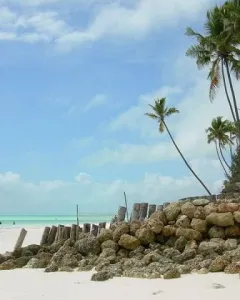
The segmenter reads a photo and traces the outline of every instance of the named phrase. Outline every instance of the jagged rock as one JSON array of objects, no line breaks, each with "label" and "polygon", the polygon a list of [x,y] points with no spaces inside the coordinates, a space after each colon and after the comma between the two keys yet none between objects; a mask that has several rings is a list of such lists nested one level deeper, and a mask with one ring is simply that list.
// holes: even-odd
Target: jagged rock
[{"label": "jagged rock", "polygon": [[171,259],[176,256],[182,254],[176,249],[172,248],[168,248],[164,250],[163,253],[164,256]]},{"label": "jagged rock", "polygon": [[190,269],[192,272],[195,268],[195,270],[199,270],[201,268],[200,266],[201,262],[202,264],[203,258],[201,255],[197,255],[195,258],[187,260],[185,263],[185,265],[187,265]]},{"label": "jagged rock", "polygon": [[230,274],[240,274],[240,262],[234,262],[232,263],[227,266],[226,267],[224,270],[225,273]]},{"label": "jagged rock", "polygon": [[75,256],[70,253],[68,253],[65,255],[64,256],[61,261],[61,265],[59,266],[64,267],[76,268],[78,265],[78,261]]},{"label": "jagged rock", "polygon": [[187,249],[189,250],[186,250],[182,253],[178,255],[177,255],[172,258],[174,262],[181,264],[186,261],[191,259],[195,258],[197,253],[196,254],[196,250],[192,249]]},{"label": "jagged rock", "polygon": [[103,259],[96,265],[95,270],[98,272],[104,269],[105,267],[110,265],[110,261],[107,259]]},{"label": "jagged rock", "polygon": [[185,228],[189,228],[190,224],[190,220],[186,215],[182,215],[180,216],[179,216],[176,222],[176,226]]},{"label": "jagged rock", "polygon": [[225,229],[223,227],[217,226],[213,226],[209,229],[208,234],[208,236],[211,238],[219,238],[224,239],[225,237]]},{"label": "jagged rock", "polygon": [[201,233],[193,229],[178,228],[176,232],[176,236],[178,237],[183,236],[188,240],[194,240],[199,241],[203,238],[202,237]]},{"label": "jagged rock", "polygon": [[205,216],[207,216],[211,214],[211,213],[215,213],[218,212],[218,206],[215,204],[211,203],[205,206],[204,207]]},{"label": "jagged rock", "polygon": [[93,270],[94,266],[92,265],[87,265],[85,266],[81,266],[76,270],[80,272],[85,272]]},{"label": "jagged rock", "polygon": [[113,240],[113,233],[111,229],[108,229],[102,228],[97,238],[98,242],[101,244],[106,241],[111,240]]},{"label": "jagged rock", "polygon": [[146,268],[131,268],[133,269],[128,269],[123,272],[123,276],[127,277],[138,278],[154,279],[161,278],[161,274],[159,272],[151,270],[152,269]]},{"label": "jagged rock", "polygon": [[129,254],[129,250],[125,249],[121,249],[117,252],[117,256],[121,258],[128,258]]},{"label": "jagged rock", "polygon": [[51,263],[45,270],[46,273],[57,272],[58,271],[58,267],[56,263]]},{"label": "jagged rock", "polygon": [[123,270],[125,270],[133,268],[141,268],[146,266],[146,263],[143,261],[139,260],[135,258],[131,258],[133,259],[128,259],[124,261],[123,260],[122,266]]},{"label": "jagged rock", "polygon": [[238,225],[234,225],[232,226],[226,227],[225,232],[225,236],[228,237],[240,237],[240,226]]},{"label": "jagged rock", "polygon": [[229,261],[228,261],[224,258],[222,256],[218,256],[217,258],[213,260],[209,268],[210,271],[213,272],[220,272],[224,271],[224,270],[229,263]]},{"label": "jagged rock", "polygon": [[239,207],[239,204],[235,203],[220,203],[218,206],[218,212],[221,213],[231,212],[232,213],[236,211],[238,211]]},{"label": "jagged rock", "polygon": [[142,224],[142,222],[138,220],[135,220],[131,222],[130,225],[130,234],[134,236],[137,230],[140,229],[140,228]]},{"label": "jagged rock", "polygon": [[189,266],[184,265],[181,265],[177,266],[177,268],[181,275],[186,274],[192,273],[191,272],[191,270]]},{"label": "jagged rock", "polygon": [[119,242],[118,242],[120,246],[124,248],[125,249],[130,250],[134,250],[138,247],[140,246],[140,240],[134,237],[127,234],[123,234],[120,238]]},{"label": "jagged rock", "polygon": [[233,217],[234,215],[234,220],[238,223],[240,223],[240,211],[236,211],[235,213],[234,211]]},{"label": "jagged rock", "polygon": [[232,213],[228,212],[226,213],[212,213],[206,217],[206,220],[208,224],[216,225],[218,226],[225,227],[234,225],[234,222]]},{"label": "jagged rock", "polygon": [[141,246],[138,247],[134,250],[130,252],[129,253],[129,258],[136,257],[136,256],[138,257],[139,255],[143,255],[144,251],[145,251],[145,247]]},{"label": "jagged rock", "polygon": [[181,212],[180,203],[176,202],[174,203],[172,203],[167,206],[164,210],[164,212],[168,221],[175,221],[180,213]]},{"label": "jagged rock", "polygon": [[176,232],[176,227],[175,227],[172,225],[166,225],[162,230],[161,235],[167,237],[174,236]]},{"label": "jagged rock", "polygon": [[209,269],[210,265],[211,265],[213,260],[211,259],[206,259],[204,260],[199,263],[200,268],[202,269],[206,268],[204,269]]},{"label": "jagged rock", "polygon": [[197,207],[197,208],[194,213],[194,218],[197,219],[205,220],[205,212],[203,207]]},{"label": "jagged rock", "polygon": [[150,219],[156,219],[160,221],[165,225],[167,224],[167,219],[165,213],[162,211],[158,211],[154,212],[151,216]]},{"label": "jagged rock", "polygon": [[119,242],[120,238],[123,234],[128,234],[130,231],[130,226],[126,223],[122,223],[122,224],[118,226],[115,230],[113,234],[113,240],[117,243]]},{"label": "jagged rock", "polygon": [[194,217],[194,213],[196,209],[196,208],[193,204],[189,203],[186,203],[181,206],[181,210],[182,214],[187,216],[188,218],[192,219]]},{"label": "jagged rock", "polygon": [[136,233],[136,238],[140,241],[142,245],[146,246],[155,241],[155,235],[153,231],[147,228],[143,228],[139,229]]},{"label": "jagged rock", "polygon": [[153,232],[157,234],[161,233],[162,230],[164,226],[163,222],[159,220],[156,218],[151,218],[147,220],[146,221],[146,227],[153,231]]},{"label": "jagged rock", "polygon": [[112,249],[116,251],[118,251],[119,247],[117,243],[111,240],[106,240],[108,241],[104,241],[101,245],[102,250],[108,248]]},{"label": "jagged rock", "polygon": [[101,248],[100,244],[96,238],[90,235],[86,238],[84,238],[76,242],[76,244],[75,244],[79,253],[85,256],[89,254],[93,254],[97,255],[100,254],[101,250]]},{"label": "jagged rock", "polygon": [[6,259],[4,255],[0,254],[0,264],[1,264],[6,261]]},{"label": "jagged rock", "polygon": [[180,278],[181,276],[181,275],[178,269],[177,268],[173,268],[167,271],[167,272],[163,274],[163,278],[166,279],[173,279]]},{"label": "jagged rock", "polygon": [[208,274],[209,272],[210,271],[206,268],[200,268],[202,269],[198,270],[198,274]]},{"label": "jagged rock", "polygon": [[60,272],[68,272],[69,273],[74,271],[71,267],[65,266],[61,267],[59,269]]},{"label": "jagged rock", "polygon": [[178,238],[175,243],[175,247],[178,251],[183,252],[187,243],[187,239],[183,236],[182,236]]},{"label": "jagged rock", "polygon": [[0,270],[8,270],[15,269],[16,267],[15,260],[13,259],[9,259],[11,260],[8,260],[4,262],[0,265]]},{"label": "jagged rock", "polygon": [[235,239],[227,239],[224,244],[224,249],[227,251],[229,251],[237,249],[237,240]]},{"label": "jagged rock", "polygon": [[198,248],[198,253],[203,254],[205,256],[207,256],[213,253],[214,252],[220,254],[222,254],[224,249],[224,240],[220,239],[213,239],[209,241],[205,241],[201,242]]},{"label": "jagged rock", "polygon": [[207,231],[207,224],[206,220],[204,220],[193,218],[191,222],[191,227],[195,230],[201,232],[202,232],[202,233]]},{"label": "jagged rock", "polygon": [[21,268],[25,266],[29,261],[31,258],[30,256],[24,256],[20,257],[15,260],[15,264],[17,268]]},{"label": "jagged rock", "polygon": [[39,263],[39,259],[37,258],[31,258],[28,262],[24,267],[25,268],[38,268]]},{"label": "jagged rock", "polygon": [[113,277],[111,273],[107,271],[100,271],[100,272],[93,274],[91,278],[92,281],[105,281],[110,279],[113,278]]},{"label": "jagged rock", "polygon": [[211,202],[209,200],[205,199],[197,199],[192,202],[194,204],[192,205],[199,206],[205,206],[209,204]]},{"label": "jagged rock", "polygon": [[189,249],[192,249],[197,250],[198,246],[197,242],[195,240],[192,240],[188,241],[185,247],[185,251]]},{"label": "jagged rock", "polygon": [[104,267],[102,271],[107,271],[109,273],[114,277],[121,277],[123,273],[123,271],[121,266],[118,262],[117,264],[111,264],[107,266]]}]

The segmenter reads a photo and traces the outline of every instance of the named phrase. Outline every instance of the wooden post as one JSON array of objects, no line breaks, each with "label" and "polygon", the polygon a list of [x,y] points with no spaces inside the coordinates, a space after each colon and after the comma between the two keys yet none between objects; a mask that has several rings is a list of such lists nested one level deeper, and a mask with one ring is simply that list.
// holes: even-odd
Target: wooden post
[{"label": "wooden post", "polygon": [[47,243],[50,231],[50,227],[45,227],[44,232],[43,232],[41,240],[40,245],[41,246]]},{"label": "wooden post", "polygon": [[84,231],[83,230],[80,226],[77,226],[76,231],[76,240],[79,240],[79,234]]},{"label": "wooden post", "polygon": [[92,235],[97,236],[98,234],[99,226],[94,224],[92,224],[91,234],[94,234]]},{"label": "wooden post", "polygon": [[63,238],[64,240],[68,240],[70,237],[70,232],[71,228],[66,226],[63,228]]},{"label": "wooden post", "polygon": [[83,233],[89,233],[91,228],[91,224],[87,223],[86,223],[84,224],[83,225]]},{"label": "wooden post", "polygon": [[60,229],[59,236],[58,240],[60,241],[64,240],[64,226],[62,225],[60,225]]},{"label": "wooden post", "polygon": [[57,232],[57,228],[56,226],[52,226],[48,237],[47,243],[48,245],[52,245],[52,244],[54,241],[56,237]]},{"label": "wooden post", "polygon": [[164,209],[168,206],[169,206],[170,203],[169,202],[165,202],[164,204],[163,202],[163,209]]},{"label": "wooden post", "polygon": [[76,241],[77,239],[77,234],[76,236],[77,229],[77,225],[76,224],[72,224],[71,228],[70,237],[71,240]]},{"label": "wooden post", "polygon": [[158,205],[157,207],[157,211],[163,211],[163,205]]},{"label": "wooden post", "polygon": [[79,217],[78,204],[76,208],[77,210],[77,224],[79,227]]},{"label": "wooden post", "polygon": [[131,221],[135,220],[139,220],[140,205],[139,203],[134,203],[131,217]]},{"label": "wooden post", "polygon": [[106,222],[102,222],[100,223],[99,224],[99,234],[101,230],[101,229],[106,228]]},{"label": "wooden post", "polygon": [[127,207],[120,206],[118,212],[118,217],[117,215],[118,222],[123,222],[125,220],[126,208]]},{"label": "wooden post", "polygon": [[22,228],[16,243],[14,249],[15,250],[16,250],[22,247],[24,240],[27,234],[27,231],[23,228]]},{"label": "wooden post", "polygon": [[148,210],[148,218],[150,218],[152,214],[156,211],[156,205],[154,204],[150,204]]},{"label": "wooden post", "polygon": [[147,216],[148,207],[148,203],[141,203],[140,206],[140,210],[139,217],[140,221],[146,220],[145,219]]},{"label": "wooden post", "polygon": [[126,194],[124,190],[124,194],[125,202],[126,210],[127,222],[129,222],[129,217],[128,208]]}]

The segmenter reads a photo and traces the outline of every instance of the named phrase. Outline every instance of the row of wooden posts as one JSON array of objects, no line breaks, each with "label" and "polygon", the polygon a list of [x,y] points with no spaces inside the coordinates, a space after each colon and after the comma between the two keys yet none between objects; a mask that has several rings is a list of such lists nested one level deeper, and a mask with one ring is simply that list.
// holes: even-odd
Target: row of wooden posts
[{"label": "row of wooden posts", "polygon": [[[83,228],[78,225],[74,224],[71,226],[58,225],[58,226],[45,227],[41,240],[40,245],[50,245],[57,241],[71,239],[76,241],[80,232],[86,233],[90,233],[97,237],[102,228],[106,228],[106,222],[103,222],[98,225],[87,223],[83,224]],[[120,222],[125,221],[123,220],[131,221],[138,220],[142,221],[149,217],[156,211],[161,211],[170,204],[167,202],[162,205],[158,205],[145,203],[134,203],[132,212],[130,216],[130,220],[129,217],[127,207],[127,202],[125,206],[120,206],[118,210],[117,217],[115,221]],[[22,247],[25,238],[28,232],[24,229],[22,229],[19,236],[14,249],[18,249]],[[78,218],[77,219],[77,223],[79,223]]]},{"label": "row of wooden posts", "polygon": [[124,221],[126,218],[126,214],[127,216],[127,221],[139,220],[142,221],[149,217],[156,211],[164,211],[162,210],[170,204],[171,203],[166,202],[161,205],[152,204],[144,203],[134,203],[132,212],[130,218],[130,220],[128,220],[128,216],[127,207],[125,206],[120,206],[118,210],[117,217],[117,221],[120,222]]}]

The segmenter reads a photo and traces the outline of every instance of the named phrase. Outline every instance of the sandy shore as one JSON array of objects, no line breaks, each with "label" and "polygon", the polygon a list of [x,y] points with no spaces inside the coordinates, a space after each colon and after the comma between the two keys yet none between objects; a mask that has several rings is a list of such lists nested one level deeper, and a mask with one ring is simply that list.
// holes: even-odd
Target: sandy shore
[{"label": "sandy shore", "polygon": [[[56,273],[45,273],[41,270],[33,270],[21,269],[10,271],[0,271],[0,299],[7,300],[28,300],[32,299],[37,300],[77,300],[81,299],[88,300],[102,299],[107,300],[131,300],[135,299],[140,300],[156,299],[167,300],[209,300],[216,299],[220,300],[233,299],[238,299],[240,294],[240,280],[238,275],[227,275],[222,273],[202,275],[186,275],[179,279],[171,280],[167,280],[161,279],[151,280],[123,278],[115,278],[105,282],[90,282],[92,272]],[[215,289],[213,286],[214,283],[220,284],[225,288]]]},{"label": "sandy shore", "polygon": [[[135,299],[140,300],[156,299],[167,300],[209,300],[216,299],[221,300],[231,298],[235,299],[239,298],[240,292],[240,279],[238,275],[228,275],[221,273],[202,275],[198,275],[192,274],[183,276],[179,279],[171,280],[158,279],[154,280],[123,278],[115,278],[105,282],[91,282],[91,276],[93,272],[53,273],[46,273],[42,270],[18,269],[9,271],[0,271],[0,299],[5,300],[69,300],[77,300],[81,299],[88,300],[102,299],[107,300],[131,300]],[[20,228],[14,228],[8,229],[0,228],[0,253],[12,250],[20,231]],[[38,244],[41,238],[43,228],[27,228],[28,232],[25,242],[25,245],[36,243]],[[224,288],[216,289],[212,285],[216,283],[223,285]]]}]

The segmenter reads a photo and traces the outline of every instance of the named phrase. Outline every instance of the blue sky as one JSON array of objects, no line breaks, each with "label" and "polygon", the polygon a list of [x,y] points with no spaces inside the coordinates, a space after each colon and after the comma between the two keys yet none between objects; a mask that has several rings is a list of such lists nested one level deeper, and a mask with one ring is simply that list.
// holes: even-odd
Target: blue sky
[{"label": "blue sky", "polygon": [[149,110],[147,103],[152,103],[155,97],[167,97],[169,105],[177,106],[181,113],[169,120],[169,126],[180,147],[192,165],[213,192],[218,192],[221,186],[223,175],[212,146],[207,145],[204,131],[213,117],[220,115],[230,117],[222,89],[212,105],[208,98],[208,84],[205,71],[198,71],[193,61],[185,57],[185,52],[192,41],[184,35],[185,27],[190,26],[200,30],[206,10],[217,2],[210,0],[175,0],[163,1],[157,0],[139,1],[103,0],[93,1],[87,0],[0,0],[0,83],[1,87],[0,132],[1,141],[0,154],[0,213],[72,213],[77,202],[83,212],[114,212],[123,200],[123,190],[127,193],[130,205],[135,201],[158,203],[175,200],[181,197],[206,194],[181,161],[166,134],[160,136],[155,122],[147,119],[143,114]]}]

